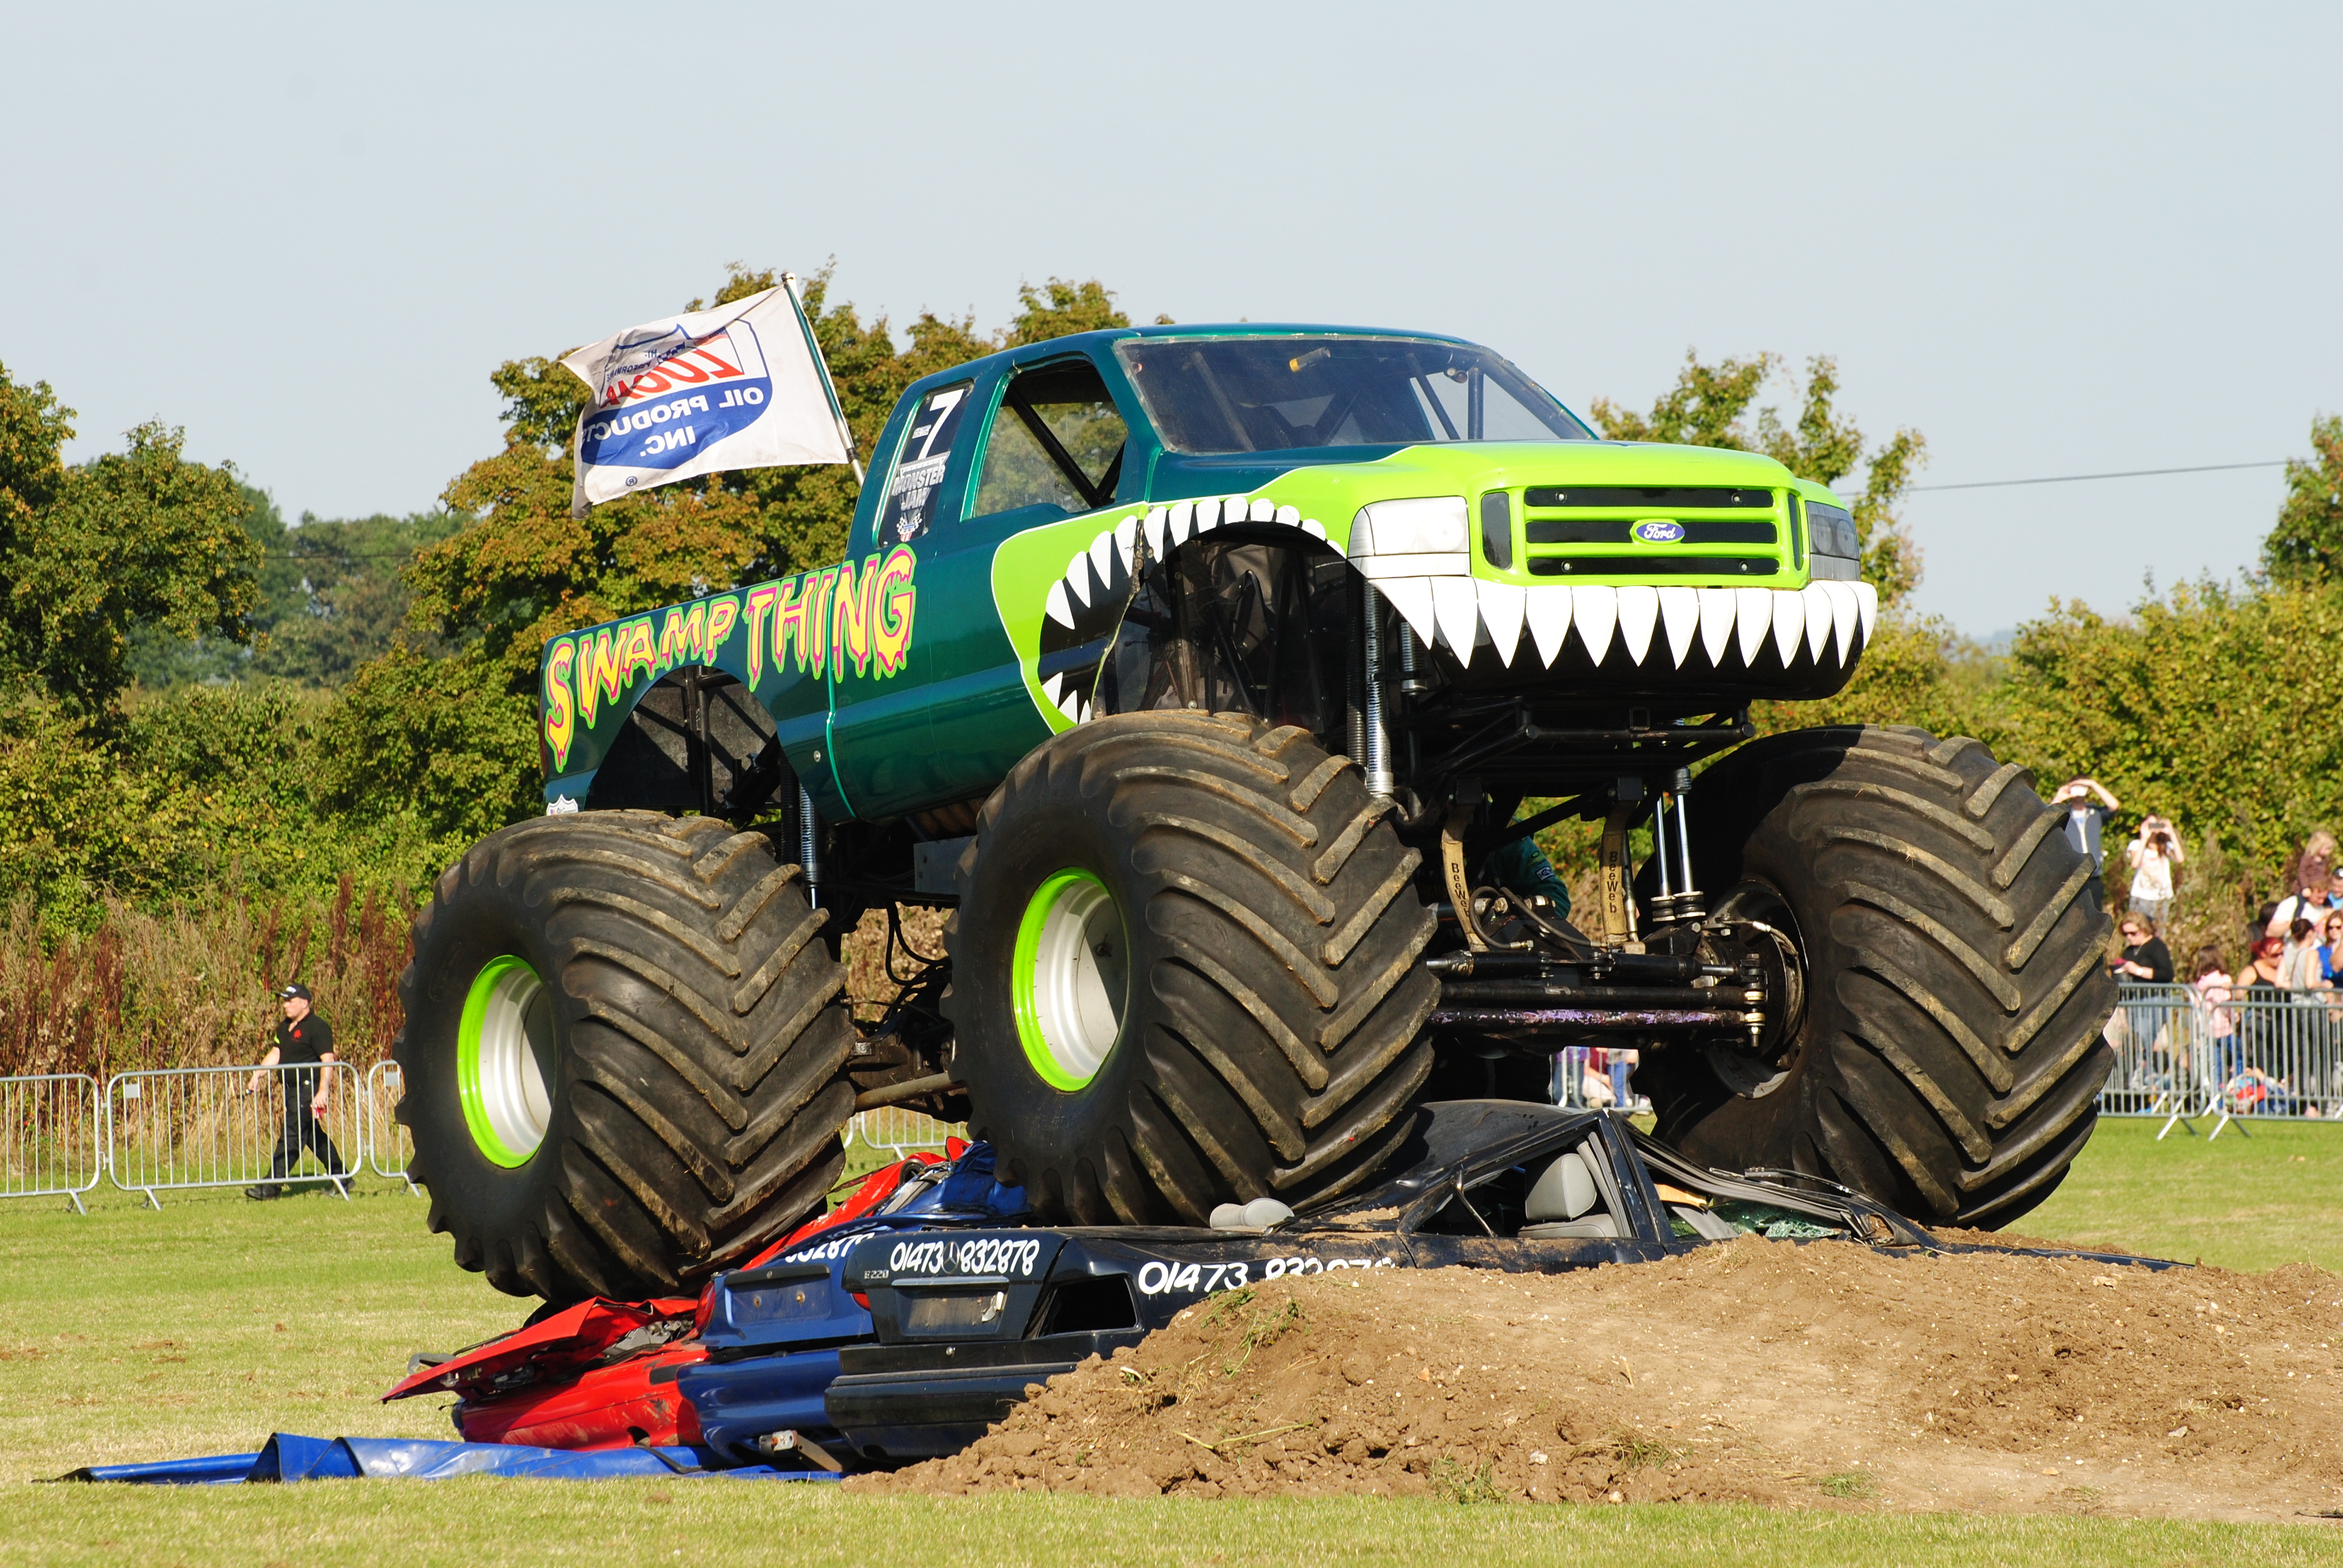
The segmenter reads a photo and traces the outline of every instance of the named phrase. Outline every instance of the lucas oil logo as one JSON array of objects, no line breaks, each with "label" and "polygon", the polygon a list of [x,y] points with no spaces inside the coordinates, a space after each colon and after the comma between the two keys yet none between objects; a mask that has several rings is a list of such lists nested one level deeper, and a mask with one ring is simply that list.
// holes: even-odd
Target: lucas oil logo
[{"label": "lucas oil logo", "polygon": [[771,381],[755,331],[746,321],[737,321],[720,332],[695,339],[679,329],[618,344],[597,409],[583,421],[578,455],[587,465],[667,469],[682,466],[699,445],[740,433],[769,407]]},{"label": "lucas oil logo", "polygon": [[1686,532],[1684,525],[1672,519],[1648,518],[1636,522],[1631,530],[1634,538],[1640,542],[1654,544],[1674,543],[1683,540]]}]

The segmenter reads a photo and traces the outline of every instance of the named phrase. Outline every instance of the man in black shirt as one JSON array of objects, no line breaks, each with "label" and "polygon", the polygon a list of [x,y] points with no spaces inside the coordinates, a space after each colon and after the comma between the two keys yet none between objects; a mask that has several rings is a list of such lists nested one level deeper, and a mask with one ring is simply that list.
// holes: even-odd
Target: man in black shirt
[{"label": "man in black shirt", "polygon": [[268,1181],[246,1191],[247,1198],[265,1201],[280,1196],[280,1183],[299,1162],[304,1148],[314,1151],[330,1176],[346,1173],[339,1154],[317,1119],[326,1113],[328,1102],[327,1075],[337,1061],[330,1024],[313,1011],[308,988],[293,982],[278,991],[285,1017],[275,1030],[275,1041],[250,1082],[253,1093],[264,1091],[269,1067],[288,1066],[297,1070],[277,1073],[284,1094],[282,1127]]}]

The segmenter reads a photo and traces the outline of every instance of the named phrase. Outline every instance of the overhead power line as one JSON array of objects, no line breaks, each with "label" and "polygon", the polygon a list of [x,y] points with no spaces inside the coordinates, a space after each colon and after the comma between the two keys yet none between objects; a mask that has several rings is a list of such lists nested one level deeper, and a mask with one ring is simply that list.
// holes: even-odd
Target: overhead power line
[{"label": "overhead power line", "polygon": [[420,547],[415,549],[389,551],[358,552],[335,550],[329,548],[310,551],[263,551],[265,558],[302,560],[331,564],[337,561],[400,558],[419,553]]},{"label": "overhead power line", "polygon": [[2263,468],[2286,466],[2286,459],[2273,461],[2224,464],[2004,480],[1913,486],[1906,492],[1959,490],[1989,487],[2003,487],[2221,471]]}]

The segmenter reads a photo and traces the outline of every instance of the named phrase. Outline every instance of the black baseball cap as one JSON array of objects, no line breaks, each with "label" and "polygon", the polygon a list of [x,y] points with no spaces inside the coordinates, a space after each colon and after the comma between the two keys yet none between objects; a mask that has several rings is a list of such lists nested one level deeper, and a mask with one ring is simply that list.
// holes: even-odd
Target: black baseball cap
[{"label": "black baseball cap", "polygon": [[275,993],[281,999],[288,1000],[297,998],[307,1000],[311,999],[311,992],[306,985],[297,982],[285,985]]}]

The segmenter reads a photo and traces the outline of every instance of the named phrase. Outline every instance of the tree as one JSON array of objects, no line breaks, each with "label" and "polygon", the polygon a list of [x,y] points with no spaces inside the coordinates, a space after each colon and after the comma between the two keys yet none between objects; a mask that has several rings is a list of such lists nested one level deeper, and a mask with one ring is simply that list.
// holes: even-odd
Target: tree
[{"label": "tree", "polygon": [[2313,419],[2310,437],[2315,455],[2311,461],[2289,460],[2287,465],[2288,493],[2277,523],[2263,546],[2263,568],[2273,580],[2296,587],[2343,580],[2343,417],[2330,416]]},{"label": "tree", "polygon": [[146,621],[131,628],[127,661],[134,684],[151,692],[183,684],[219,684],[243,678],[254,656],[253,643],[265,639],[273,627],[275,606],[298,580],[285,547],[286,526],[272,498],[266,491],[243,484],[244,510],[238,522],[257,549],[259,563],[256,578],[257,604],[248,619],[254,636],[247,641],[212,636],[184,637],[159,624]]},{"label": "tree", "polygon": [[[1079,283],[1053,276],[1039,287],[1021,282],[1019,292],[1021,309],[1002,336],[1001,347],[1021,347],[1081,332],[1129,327],[1128,317],[1114,306],[1114,294],[1095,279]],[[1158,317],[1159,323],[1168,322],[1168,317]]]},{"label": "tree", "polygon": [[[2234,588],[2207,580],[2185,584],[2113,619],[2070,602],[2020,628],[2009,661],[2009,676],[1980,735],[2006,759],[2027,764],[2047,784],[2082,773],[2099,779],[2123,800],[2127,819],[2153,812],[2172,818],[2192,851],[2182,884],[2199,911],[2183,939],[2231,943],[2262,891],[2274,897],[2280,869],[2310,831],[2343,822],[2343,735],[2332,725],[2327,696],[2343,678],[2343,593],[2251,584]],[[2219,890],[2202,883],[2210,872],[2194,858],[2207,835],[2217,835],[2238,879]]]},{"label": "tree", "polygon": [[46,383],[17,387],[0,366],[0,678],[40,687],[75,714],[105,713],[132,678],[132,638],[138,627],[154,624],[180,638],[213,634],[240,643],[251,638],[260,548],[243,525],[247,498],[231,468],[206,467],[183,457],[183,432],[149,422],[127,432],[127,449],[72,468],[61,464],[61,447],[72,436],[72,411],[59,406]]},{"label": "tree", "polygon": [[[1735,448],[1770,455],[1799,477],[1830,486],[1865,462],[1865,440],[1856,423],[1833,407],[1839,383],[1835,357],[1822,355],[1810,359],[1803,386],[1789,378],[1799,409],[1795,425],[1785,425],[1775,407],[1759,408],[1754,434],[1743,421],[1764,387],[1781,369],[1781,357],[1769,353],[1705,366],[1690,348],[1676,384],[1658,399],[1648,417],[1623,409],[1606,398],[1595,398],[1589,414],[1608,438]],[[1894,510],[1926,456],[1925,437],[1906,427],[1871,453],[1863,487],[1852,508],[1862,543],[1864,577],[1876,588],[1883,608],[1895,606],[1918,583],[1920,553]]]},{"label": "tree", "polygon": [[149,422],[128,432],[128,451],[101,456],[69,473],[62,492],[28,528],[0,543],[0,579],[8,592],[5,645],[9,663],[34,675],[59,699],[85,712],[106,709],[130,679],[130,632],[140,624],[155,624],[181,636],[216,635],[232,641],[249,641],[256,592],[257,548],[240,525],[246,500],[233,470],[189,462],[182,457],[183,432]]},{"label": "tree", "polygon": [[284,535],[283,564],[288,581],[270,596],[263,637],[250,659],[251,674],[338,687],[362,664],[388,651],[405,627],[413,600],[404,569],[421,550],[455,534],[468,519],[444,510],[327,521],[307,514]]},{"label": "tree", "polygon": [[354,820],[380,823],[411,814],[429,832],[462,844],[533,812],[540,803],[535,787],[538,753],[534,698],[512,694],[504,663],[478,646],[445,658],[432,658],[405,641],[360,667],[321,725],[316,795],[324,810]]},{"label": "tree", "polygon": [[1779,357],[1767,352],[1747,359],[1725,358],[1713,367],[1701,364],[1694,349],[1688,349],[1676,384],[1659,398],[1649,416],[1640,416],[1597,397],[1590,409],[1591,417],[1608,438],[1742,449],[1755,449],[1741,419],[1763,385],[1779,364]]},{"label": "tree", "polygon": [[440,511],[351,519],[320,519],[308,513],[288,527],[269,494],[246,484],[241,525],[258,548],[257,601],[248,618],[249,642],[212,636],[184,638],[151,622],[134,628],[129,663],[137,685],[153,692],[185,684],[216,685],[255,678],[276,678],[312,686],[339,686],[361,663],[387,650],[405,624],[411,599],[403,569],[418,550],[454,533],[467,519]]},{"label": "tree", "polygon": [[55,501],[66,476],[60,452],[65,442],[72,437],[74,411],[59,405],[46,381],[21,387],[11,378],[4,364],[0,366],[0,531],[10,537],[22,533]]}]

